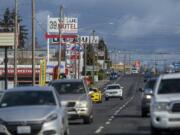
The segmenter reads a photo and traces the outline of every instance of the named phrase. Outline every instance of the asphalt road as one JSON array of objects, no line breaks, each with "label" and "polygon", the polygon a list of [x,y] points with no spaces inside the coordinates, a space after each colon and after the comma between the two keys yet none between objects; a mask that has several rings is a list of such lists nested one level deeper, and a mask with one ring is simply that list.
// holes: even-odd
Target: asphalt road
[{"label": "asphalt road", "polygon": [[150,125],[149,118],[142,118],[141,115],[140,109],[141,105],[140,100],[140,93],[138,90],[140,86],[141,88],[143,84],[142,77],[138,76],[127,76],[121,78],[117,80],[117,83],[120,83],[124,88],[124,99],[122,100],[118,99],[120,98],[115,99],[111,99],[108,101],[103,101],[103,103],[99,104],[94,104],[94,121],[92,124],[88,125],[84,125],[81,120],[74,121],[70,121],[70,134],[73,135],[93,135],[97,134],[102,135],[149,135],[150,131]]}]

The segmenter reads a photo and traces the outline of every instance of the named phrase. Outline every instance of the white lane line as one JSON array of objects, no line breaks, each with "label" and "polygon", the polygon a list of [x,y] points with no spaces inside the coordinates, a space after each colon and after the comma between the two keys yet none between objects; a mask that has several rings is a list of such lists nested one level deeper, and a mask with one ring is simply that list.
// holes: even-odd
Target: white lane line
[{"label": "white lane line", "polygon": [[109,117],[108,121],[112,121],[111,117],[110,119]]},{"label": "white lane line", "polygon": [[[135,95],[133,95],[124,105],[123,103],[123,107],[122,105],[118,110],[115,111],[114,115],[111,116],[109,120],[108,118],[108,121],[104,124],[109,125],[111,122],[115,117],[115,115],[116,115],[130,103],[135,97]],[[93,133],[98,134],[102,131],[103,128],[104,130],[104,126],[101,126]]]},{"label": "white lane line", "polygon": [[111,123],[108,121],[107,120],[106,125],[109,125]]},{"label": "white lane line", "polygon": [[105,127],[101,126],[95,131],[95,134],[99,134],[102,130],[102,129]]}]

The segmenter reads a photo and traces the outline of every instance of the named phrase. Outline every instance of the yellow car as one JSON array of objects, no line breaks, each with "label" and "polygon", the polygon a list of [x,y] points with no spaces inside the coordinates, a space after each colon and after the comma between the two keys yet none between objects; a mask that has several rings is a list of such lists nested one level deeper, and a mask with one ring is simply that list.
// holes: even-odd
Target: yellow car
[{"label": "yellow car", "polygon": [[89,89],[89,93],[93,102],[98,103],[102,103],[102,93],[98,88],[92,87]]}]

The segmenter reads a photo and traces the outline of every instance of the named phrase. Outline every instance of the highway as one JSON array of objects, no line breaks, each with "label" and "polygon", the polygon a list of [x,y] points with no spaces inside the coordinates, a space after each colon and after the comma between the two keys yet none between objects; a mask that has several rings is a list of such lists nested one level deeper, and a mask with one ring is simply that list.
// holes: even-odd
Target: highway
[{"label": "highway", "polygon": [[73,135],[93,135],[97,134],[102,135],[146,135],[150,134],[150,125],[149,118],[143,118],[142,119],[140,109],[141,111],[140,93],[138,90],[139,87],[142,87],[143,83],[143,81],[142,77],[134,76],[125,76],[127,77],[122,77],[116,81],[124,87],[124,98],[123,100],[117,99],[111,99],[108,101],[103,101],[103,103],[99,104],[94,104],[94,121],[92,124],[88,125],[84,125],[81,120],[74,121],[70,121],[70,134]]}]

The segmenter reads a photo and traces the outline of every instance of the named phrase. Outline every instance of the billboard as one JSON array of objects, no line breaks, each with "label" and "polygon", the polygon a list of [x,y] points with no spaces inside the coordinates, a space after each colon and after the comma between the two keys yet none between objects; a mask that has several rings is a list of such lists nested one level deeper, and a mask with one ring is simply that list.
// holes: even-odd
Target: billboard
[{"label": "billboard", "polygon": [[14,33],[10,32],[2,32],[4,33],[0,33],[0,47],[13,47],[14,45]]},{"label": "billboard", "polygon": [[61,29],[61,33],[64,34],[77,34],[78,32],[78,19],[76,18],[65,17],[61,22],[60,18],[55,18],[49,17],[48,20],[48,32],[51,33],[59,33],[59,25]]}]

